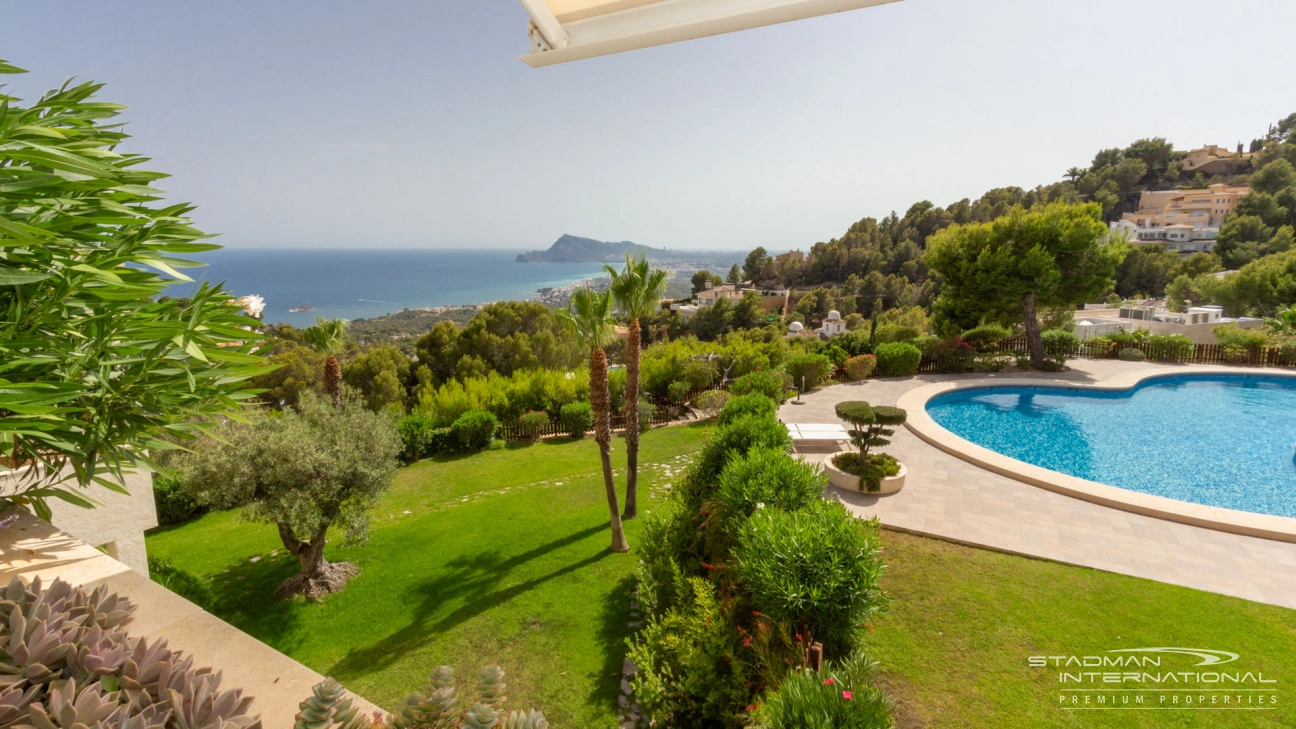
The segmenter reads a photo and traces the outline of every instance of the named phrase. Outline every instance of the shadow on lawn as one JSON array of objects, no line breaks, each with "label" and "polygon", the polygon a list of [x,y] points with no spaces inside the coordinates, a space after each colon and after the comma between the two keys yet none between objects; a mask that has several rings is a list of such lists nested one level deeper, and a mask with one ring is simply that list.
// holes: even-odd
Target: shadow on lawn
[{"label": "shadow on lawn", "polygon": [[586,702],[593,706],[605,706],[618,715],[622,711],[617,702],[621,694],[620,683],[623,672],[623,664],[626,654],[626,640],[633,630],[628,627],[629,615],[629,603],[633,598],[635,581],[633,576],[626,576],[604,597],[600,611],[597,638],[603,657],[601,675],[593,682],[594,688]]},{"label": "shadow on lawn", "polygon": [[211,605],[204,607],[222,619],[283,651],[291,650],[291,646],[282,643],[282,637],[292,633],[299,616],[299,601],[274,599],[274,591],[281,583],[299,571],[298,561],[290,555],[281,552],[277,557],[263,557],[255,563],[244,560],[231,567],[228,572],[217,573],[210,580]]},{"label": "shadow on lawn", "polygon": [[[422,644],[431,636],[448,631],[481,614],[550,581],[592,565],[611,555],[611,551],[606,548],[591,556],[549,572],[503,588],[498,587],[514,570],[538,558],[608,530],[608,525],[602,524],[557,539],[512,557],[504,558],[496,551],[458,558],[448,563],[452,572],[430,582],[419,585],[415,591],[421,601],[410,624],[373,645],[352,650],[328,671],[330,675],[347,679],[380,671],[399,659],[405,652]],[[441,606],[452,601],[463,601],[459,608],[435,620],[431,619]]]}]

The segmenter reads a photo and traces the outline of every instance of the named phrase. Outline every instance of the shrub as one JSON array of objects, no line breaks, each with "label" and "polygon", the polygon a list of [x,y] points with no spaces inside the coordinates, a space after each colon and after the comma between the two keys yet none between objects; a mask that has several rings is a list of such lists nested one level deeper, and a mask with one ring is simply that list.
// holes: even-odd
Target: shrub
[{"label": "shrub", "polygon": [[682,405],[687,401],[692,389],[691,385],[687,382],[683,381],[677,381],[669,384],[667,398],[669,402],[675,405]]},{"label": "shrub", "polygon": [[1235,324],[1215,326],[1212,330],[1219,343],[1225,346],[1252,347],[1263,347],[1267,342],[1268,336],[1265,331],[1257,329],[1244,329]]},{"label": "shrub", "polygon": [[1079,338],[1073,332],[1059,329],[1053,329],[1042,332],[1041,337],[1045,353],[1059,363],[1063,363],[1077,352],[1080,344]]},{"label": "shrub", "polygon": [[834,367],[842,367],[846,361],[850,356],[848,352],[834,343],[827,347],[822,353],[828,357]]},{"label": "shrub", "polygon": [[791,378],[794,387],[801,388],[805,391],[811,390],[818,386],[833,370],[833,364],[827,356],[818,354],[803,354],[791,357],[784,364],[785,370]]},{"label": "shrub", "polygon": [[733,602],[718,599],[711,584],[702,578],[692,577],[685,582],[687,593],[680,605],[649,621],[629,648],[628,657],[637,668],[631,681],[636,701],[661,727],[734,727],[733,716],[750,702],[749,687],[754,681],[752,666],[732,658],[742,650],[735,630],[729,629],[733,608]]},{"label": "shrub", "polygon": [[[675,499],[668,499],[661,502],[643,519],[642,534],[637,546],[639,564],[635,570],[635,580],[639,602],[648,615],[659,615],[679,605],[687,596],[686,573],[679,560],[686,559],[697,539],[696,524],[684,513]],[[695,566],[690,558],[690,569]]]},{"label": "shrub", "polygon": [[174,565],[169,559],[150,555],[147,559],[149,571],[149,579],[176,594],[208,610],[212,609],[214,602],[212,591],[205,581]]},{"label": "shrub", "polygon": [[736,538],[741,523],[758,510],[769,509],[793,511],[805,508],[819,498],[827,484],[826,478],[817,466],[791,457],[782,449],[754,448],[744,456],[735,455],[730,459],[720,477],[715,499],[719,506],[723,531]]},{"label": "shrub", "polygon": [[884,324],[877,327],[876,335],[876,342],[880,344],[902,342],[912,342],[919,337],[921,333],[917,329],[913,327],[896,324]]},{"label": "shrub", "polygon": [[877,363],[877,359],[874,355],[868,354],[851,357],[847,359],[843,367],[848,378],[852,381],[861,381],[870,377],[876,369]]},{"label": "shrub", "polygon": [[982,324],[962,333],[962,339],[971,345],[979,352],[992,352],[999,348],[1000,343],[1013,335],[1011,330],[999,324]]},{"label": "shrub", "polygon": [[159,526],[169,526],[179,524],[201,515],[207,511],[206,507],[195,499],[187,492],[182,487],[177,473],[169,468],[153,474],[152,483]]},{"label": "shrub", "polygon": [[708,360],[690,360],[684,366],[682,372],[682,380],[688,384],[691,390],[701,390],[711,386],[718,375],[717,365],[713,362]]},{"label": "shrub", "polygon": [[594,427],[594,416],[591,403],[586,402],[578,402],[565,405],[560,410],[560,422],[564,430],[569,433],[572,438],[582,438],[586,432]]},{"label": "shrub", "polygon": [[701,393],[693,399],[693,404],[695,409],[699,411],[704,418],[716,418],[731,398],[730,393],[722,390],[710,390]]},{"label": "shrub", "polygon": [[1118,357],[1120,360],[1133,362],[1146,360],[1146,356],[1144,352],[1137,348],[1127,347],[1119,350]]},{"label": "shrub", "polygon": [[397,429],[402,442],[402,461],[410,463],[432,455],[431,440],[432,434],[435,429],[435,422],[430,416],[423,412],[414,412],[399,419],[397,423]]},{"label": "shrub", "polygon": [[696,513],[704,501],[709,499],[728,460],[733,454],[744,455],[753,448],[761,447],[779,449],[785,451],[790,450],[791,442],[785,426],[771,416],[749,415],[737,419],[725,426],[719,427],[713,436],[698,453],[679,492],[682,503],[689,514]]},{"label": "shrub", "polygon": [[833,463],[838,469],[860,478],[861,491],[874,493],[880,490],[881,482],[884,478],[894,476],[899,473],[900,464],[892,455],[881,453],[867,455],[867,465],[861,469],[860,462],[860,454],[856,452],[844,452],[833,456]]},{"label": "shrub", "polygon": [[998,353],[980,353],[976,355],[971,366],[975,372],[999,372],[1014,363],[1014,354],[1000,352]]},{"label": "shrub", "polygon": [[839,503],[819,500],[803,510],[788,512],[761,510],[743,524],[735,554],[738,574],[749,588],[754,608],[775,620],[804,626],[810,631],[806,639],[821,642],[828,657],[844,655],[854,643],[860,630],[884,605],[878,582],[882,569],[877,538],[877,521],[859,522]]},{"label": "shrub", "polygon": [[881,691],[867,684],[877,666],[860,652],[838,664],[826,662],[821,672],[798,670],[788,675],[775,690],[770,692],[754,714],[754,729],[785,729],[793,727],[831,727],[835,729],[889,729],[892,725],[890,704]]},{"label": "shrub", "polygon": [[1296,339],[1282,343],[1278,349],[1279,365],[1288,367],[1296,366]]},{"label": "shrub", "polygon": [[1120,348],[1120,343],[1108,336],[1103,335],[1088,338],[1083,342],[1092,357],[1099,358],[1108,358],[1116,356]]},{"label": "shrub", "polygon": [[787,398],[787,393],[790,388],[789,378],[785,373],[769,370],[758,370],[739,377],[731,384],[730,391],[733,396],[740,396],[755,393],[759,393],[779,403],[784,402]]},{"label": "shrub", "polygon": [[1147,348],[1148,359],[1155,361],[1183,361],[1192,357],[1196,350],[1196,345],[1189,337],[1182,335],[1153,335],[1148,339]]},{"label": "shrub", "polygon": [[914,345],[907,343],[890,343],[879,345],[875,351],[878,361],[878,371],[880,377],[896,377],[911,376],[917,373],[922,357],[922,352]]},{"label": "shrub", "polygon": [[518,422],[523,436],[528,440],[533,442],[538,440],[545,428],[551,423],[548,414],[543,412],[530,411],[519,418]]},{"label": "shrub", "polygon": [[932,343],[924,350],[927,357],[932,360],[938,372],[947,373],[962,373],[971,369],[975,356],[975,350],[973,346],[965,341],[960,337],[955,337],[949,340],[937,340]]},{"label": "shrub", "polygon": [[490,445],[498,428],[498,421],[492,413],[481,411],[469,411],[458,418],[450,428],[462,447],[469,451],[481,450]]},{"label": "shrub", "polygon": [[720,413],[717,425],[726,426],[740,418],[749,416],[770,417],[776,417],[778,407],[775,402],[762,394],[754,393],[731,398],[724,406]]},{"label": "shrub", "polygon": [[872,353],[873,349],[873,344],[867,331],[851,331],[837,337],[833,340],[835,344],[843,349],[851,356],[858,356]]},{"label": "shrub", "polygon": [[638,414],[640,432],[644,432],[650,430],[652,426],[652,420],[656,413],[657,407],[653,403],[646,399],[641,399],[638,404],[637,414]]}]

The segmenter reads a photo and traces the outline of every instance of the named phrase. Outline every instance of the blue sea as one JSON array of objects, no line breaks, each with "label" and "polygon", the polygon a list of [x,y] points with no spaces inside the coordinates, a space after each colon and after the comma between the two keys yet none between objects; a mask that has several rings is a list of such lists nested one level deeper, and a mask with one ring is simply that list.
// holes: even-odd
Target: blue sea
[{"label": "blue sea", "polygon": [[[261,249],[229,248],[189,257],[209,264],[204,268],[184,270],[192,278],[224,283],[237,296],[255,294],[266,299],[265,322],[303,326],[313,323],[316,317],[355,319],[380,316],[406,309],[530,298],[540,288],[567,285],[601,273],[601,263],[518,263],[513,260],[521,250],[301,249]],[[187,296],[194,284],[173,285],[166,293],[173,296]],[[290,312],[293,308],[311,306],[312,311]]]}]

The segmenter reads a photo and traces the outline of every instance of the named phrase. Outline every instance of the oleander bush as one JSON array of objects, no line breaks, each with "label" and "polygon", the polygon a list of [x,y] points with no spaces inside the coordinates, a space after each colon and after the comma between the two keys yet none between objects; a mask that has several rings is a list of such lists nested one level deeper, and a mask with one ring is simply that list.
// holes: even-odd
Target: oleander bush
[{"label": "oleander bush", "polygon": [[638,416],[640,432],[646,432],[652,428],[652,420],[657,411],[657,406],[647,399],[640,399],[637,412]]},{"label": "oleander bush", "polygon": [[549,427],[550,421],[548,413],[544,412],[530,411],[519,418],[518,423],[524,437],[529,441],[534,442],[540,438],[545,428]]},{"label": "oleander bush", "polygon": [[791,384],[789,376],[785,373],[769,370],[758,370],[739,377],[730,385],[730,393],[734,396],[740,396],[755,393],[761,394],[778,403],[782,403],[787,399]]},{"label": "oleander bush", "polygon": [[721,411],[716,424],[723,426],[727,426],[739,418],[748,416],[777,417],[778,406],[774,401],[762,394],[753,393],[730,398]]},{"label": "oleander bush", "polygon": [[1070,331],[1058,329],[1052,329],[1042,332],[1041,337],[1046,354],[1061,365],[1078,351],[1080,344],[1079,337]]},{"label": "oleander bush", "polygon": [[703,418],[715,418],[721,413],[724,407],[732,397],[730,393],[722,390],[708,390],[697,395],[693,401],[693,405]]},{"label": "oleander bush", "polygon": [[687,401],[690,394],[693,390],[689,382],[682,381],[677,381],[670,384],[667,394],[667,400],[674,405],[682,405]]},{"label": "oleander bush", "polygon": [[563,428],[573,438],[583,438],[585,433],[594,427],[594,416],[592,407],[589,402],[579,402],[566,404],[560,410],[560,421]]},{"label": "oleander bush", "polygon": [[763,447],[788,451],[792,444],[785,426],[770,416],[749,415],[737,419],[720,428],[703,447],[695,458],[689,472],[677,492],[689,513],[696,513],[703,503],[711,498],[721,473],[732,455],[744,455],[753,448]]},{"label": "oleander bush", "polygon": [[832,373],[834,366],[831,360],[826,355],[818,354],[801,354],[788,358],[784,365],[785,370],[790,377],[794,387],[807,391],[815,389]]},{"label": "oleander bush", "polygon": [[729,536],[736,537],[741,524],[760,509],[793,511],[805,508],[819,499],[827,484],[827,478],[818,467],[801,459],[791,458],[783,449],[753,448],[745,456],[733,455],[721,475],[715,496],[716,510],[720,528]]},{"label": "oleander bush", "polygon": [[912,376],[916,374],[921,363],[922,351],[913,344],[902,342],[880,344],[875,351],[878,361],[878,374],[882,377],[903,377]]},{"label": "oleander bush", "polygon": [[774,619],[803,627],[809,639],[823,644],[826,657],[847,656],[854,647],[861,631],[884,606],[879,582],[882,569],[875,522],[860,522],[839,503],[820,500],[803,509],[794,511],[759,510],[743,525],[734,554],[738,575],[751,593],[754,609]]},{"label": "oleander bush", "polygon": [[844,363],[843,368],[849,380],[857,382],[867,379],[873,374],[877,366],[877,357],[871,354],[865,354],[848,358]]},{"label": "oleander bush", "polygon": [[1118,358],[1123,361],[1138,362],[1146,360],[1146,354],[1140,349],[1131,347],[1127,347],[1120,350],[1118,354]]},{"label": "oleander bush", "polygon": [[769,693],[754,714],[753,729],[778,729],[819,727],[837,729],[890,729],[892,706],[883,693],[868,683],[876,671],[876,664],[859,651],[839,663],[827,661],[821,671],[800,670],[792,673],[780,684],[777,690]]},{"label": "oleander bush", "polygon": [[955,337],[947,340],[936,340],[928,344],[923,350],[925,356],[933,362],[937,371],[943,373],[962,373],[971,369],[976,355],[975,348],[960,337]]},{"label": "oleander bush", "polygon": [[1148,338],[1146,347],[1148,359],[1155,361],[1164,361],[1177,362],[1189,359],[1196,353],[1196,345],[1189,337],[1182,335],[1153,335]]},{"label": "oleander bush", "polygon": [[498,429],[498,421],[493,413],[482,411],[470,411],[460,416],[450,428],[464,450],[471,452],[481,450],[490,446]]},{"label": "oleander bush", "polygon": [[183,523],[206,513],[207,507],[199,502],[183,489],[177,472],[173,469],[164,469],[154,473],[152,477],[152,485],[159,526],[169,526]]}]

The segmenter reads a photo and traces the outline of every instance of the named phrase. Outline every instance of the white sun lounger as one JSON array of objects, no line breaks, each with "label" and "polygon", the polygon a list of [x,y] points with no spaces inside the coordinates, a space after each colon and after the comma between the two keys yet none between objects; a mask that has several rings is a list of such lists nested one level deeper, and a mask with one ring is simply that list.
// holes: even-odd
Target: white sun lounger
[{"label": "white sun lounger", "polygon": [[788,433],[794,444],[798,446],[821,446],[836,445],[844,441],[850,441],[850,436],[846,429],[840,424],[793,424],[786,424]]}]

